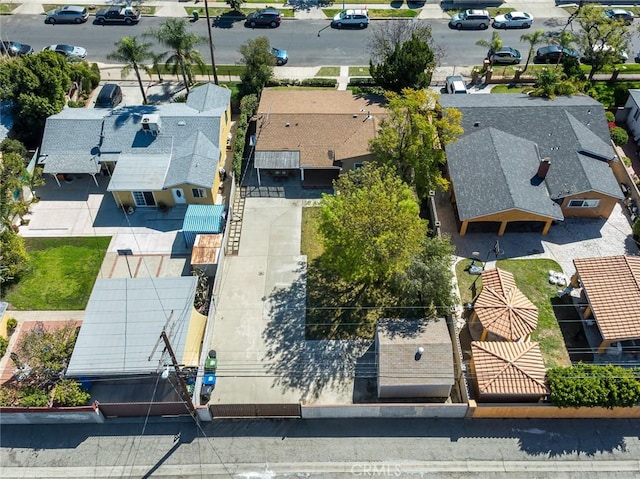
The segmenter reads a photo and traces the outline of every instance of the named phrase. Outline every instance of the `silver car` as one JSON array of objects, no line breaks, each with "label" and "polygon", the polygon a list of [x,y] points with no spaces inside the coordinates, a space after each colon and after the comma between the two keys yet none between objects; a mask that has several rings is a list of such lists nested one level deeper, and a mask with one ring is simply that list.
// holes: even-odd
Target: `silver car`
[{"label": "silver car", "polygon": [[463,12],[453,15],[449,23],[450,28],[463,29],[487,29],[491,22],[491,18],[487,10],[470,9]]},{"label": "silver car", "polygon": [[50,11],[46,13],[45,23],[49,24],[64,23],[73,23],[78,24],[86,22],[89,16],[88,10],[82,6],[71,6],[67,5]]}]

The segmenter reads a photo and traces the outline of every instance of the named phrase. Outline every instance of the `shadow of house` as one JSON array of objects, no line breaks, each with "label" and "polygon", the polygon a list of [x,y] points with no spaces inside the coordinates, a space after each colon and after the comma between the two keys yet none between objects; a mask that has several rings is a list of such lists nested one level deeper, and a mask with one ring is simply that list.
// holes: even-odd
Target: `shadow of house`
[{"label": "shadow of house", "polygon": [[[546,235],[554,222],[572,217],[591,218],[608,218],[617,202],[623,197],[610,165],[613,161],[618,161],[612,146],[603,106],[592,98],[584,96],[558,97],[555,101],[514,94],[490,95],[443,95],[439,101],[444,108],[456,108],[462,113],[464,134],[460,139],[446,147],[448,168],[452,186],[452,200],[457,211],[460,234],[464,236],[470,224],[481,223],[498,226],[498,235],[503,235],[508,228],[517,230],[537,228]],[[543,181],[531,181],[536,176]]]}]

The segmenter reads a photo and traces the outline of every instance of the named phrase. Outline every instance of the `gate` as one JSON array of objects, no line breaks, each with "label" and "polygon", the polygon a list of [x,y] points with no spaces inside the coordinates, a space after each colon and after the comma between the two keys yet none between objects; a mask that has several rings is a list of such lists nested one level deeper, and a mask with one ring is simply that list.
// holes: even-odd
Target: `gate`
[{"label": "gate", "polygon": [[293,404],[231,404],[211,405],[210,409],[214,418],[229,418],[252,417],[282,417],[301,418],[301,407],[299,403]]}]

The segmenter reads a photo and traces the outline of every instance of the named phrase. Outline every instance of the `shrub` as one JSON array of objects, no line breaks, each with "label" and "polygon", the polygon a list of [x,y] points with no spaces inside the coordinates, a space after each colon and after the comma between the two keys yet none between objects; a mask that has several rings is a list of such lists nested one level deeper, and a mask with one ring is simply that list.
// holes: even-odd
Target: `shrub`
[{"label": "shrub", "polygon": [[308,78],[300,81],[300,86],[311,87],[329,87],[334,88],[337,83],[337,79],[327,78]]},{"label": "shrub", "polygon": [[16,404],[19,398],[19,396],[16,389],[11,387],[0,387],[0,406],[12,406]]},{"label": "shrub", "polygon": [[622,407],[634,407],[640,400],[640,382],[632,370],[612,365],[590,365],[581,363],[570,367],[558,367],[552,368],[547,371],[548,382],[550,387],[550,401],[560,407],[603,407],[607,408]]},{"label": "shrub", "polygon": [[376,82],[373,78],[369,77],[357,77],[353,78],[350,78],[349,82],[349,86],[375,86]]},{"label": "shrub", "polygon": [[73,380],[63,380],[56,385],[53,398],[54,404],[56,406],[82,406],[87,404],[90,398],[90,394],[82,389],[80,384]]},{"label": "shrub", "polygon": [[629,157],[625,156],[624,155],[621,159],[622,162],[625,167],[632,167],[632,161]]},{"label": "shrub", "polygon": [[615,117],[614,113],[610,111],[606,111],[605,114],[608,123],[609,122],[614,122],[615,124]]},{"label": "shrub", "polygon": [[6,324],[7,330],[7,334],[10,335],[14,332],[16,328],[18,323],[16,319],[12,317],[10,317],[7,321],[7,326]]},{"label": "shrub", "polygon": [[632,227],[632,231],[634,238],[640,238],[640,219],[636,219]]},{"label": "shrub", "polygon": [[29,387],[22,389],[20,398],[17,405],[23,407],[44,407],[48,406],[49,402],[49,398],[48,393],[44,391],[33,387]]},{"label": "shrub", "polygon": [[15,153],[19,155],[24,158],[26,155],[27,150],[23,143],[18,140],[6,138],[0,142],[0,151],[5,154],[11,153]]},{"label": "shrub", "polygon": [[629,137],[627,131],[620,127],[615,127],[610,131],[611,137],[613,141],[616,145],[621,146],[625,145],[628,141]]},{"label": "shrub", "polygon": [[8,339],[7,339],[2,336],[0,336],[0,358],[2,358],[5,354],[7,350],[8,344]]}]

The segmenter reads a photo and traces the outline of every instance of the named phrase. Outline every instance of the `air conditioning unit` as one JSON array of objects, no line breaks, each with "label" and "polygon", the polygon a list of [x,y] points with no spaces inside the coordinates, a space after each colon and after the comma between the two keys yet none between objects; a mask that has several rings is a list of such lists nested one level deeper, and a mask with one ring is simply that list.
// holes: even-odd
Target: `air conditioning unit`
[{"label": "air conditioning unit", "polygon": [[155,133],[157,134],[160,129],[160,116],[157,114],[146,114],[142,116],[141,126],[142,130]]}]

